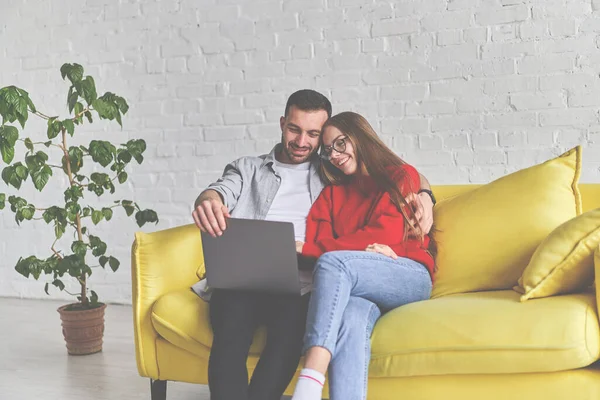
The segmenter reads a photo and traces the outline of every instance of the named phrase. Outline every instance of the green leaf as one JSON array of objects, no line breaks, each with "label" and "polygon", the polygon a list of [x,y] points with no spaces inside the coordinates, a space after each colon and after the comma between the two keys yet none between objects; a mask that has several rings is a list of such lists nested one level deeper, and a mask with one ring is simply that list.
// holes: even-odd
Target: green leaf
[{"label": "green leaf", "polygon": [[17,115],[17,118],[23,129],[28,118],[27,100],[20,96],[18,104],[15,107],[15,111]]},{"label": "green leaf", "polygon": [[113,160],[116,153],[116,147],[110,143],[111,142],[94,140],[90,142],[89,149],[90,154],[94,162],[98,162],[104,167],[108,166]]},{"label": "green leaf", "polygon": [[4,140],[0,139],[0,152],[2,159],[6,164],[10,164],[14,158],[15,151],[14,150],[14,146],[11,146],[7,144]]},{"label": "green leaf", "polygon": [[73,112],[79,98],[79,94],[78,93],[74,91],[74,86],[71,86],[68,93],[67,102],[69,110],[69,112]]},{"label": "green leaf", "polygon": [[30,256],[24,259],[20,257],[15,267],[15,270],[24,277],[29,278],[29,276],[33,276],[37,281],[42,273],[47,273],[48,270],[51,274],[55,262],[53,258],[50,258],[46,260],[39,259],[34,256]]},{"label": "green leaf", "polygon": [[49,295],[48,288],[49,290],[49,283],[45,283],[44,290],[47,295]]},{"label": "green leaf", "polygon": [[[90,245],[92,248],[92,254],[96,257],[103,256],[107,250],[107,246],[105,242],[103,242],[100,238],[96,236],[90,235]],[[102,259],[102,257],[99,258]]]},{"label": "green leaf", "polygon": [[119,96],[115,96],[115,102],[117,105],[119,109],[122,114],[126,114],[128,111],[129,107],[125,99]]},{"label": "green leaf", "polygon": [[78,91],[81,96],[85,99],[88,105],[92,105],[93,101],[97,98],[97,94],[94,79],[90,76],[86,76],[85,80],[81,81],[80,85],[76,85],[76,87],[79,86]]},{"label": "green leaf", "polygon": [[42,169],[46,164],[45,164],[48,159],[48,155],[42,151],[38,151],[37,153],[26,156],[25,161],[30,173],[36,172]]},{"label": "green leaf", "polygon": [[121,203],[121,204],[125,211],[127,216],[131,216],[135,211],[135,208],[132,201],[124,200]]},{"label": "green leaf", "polygon": [[94,306],[98,304],[98,296],[96,292],[92,290],[91,291],[90,302],[92,306]]},{"label": "green leaf", "polygon": [[10,164],[14,157],[14,147],[19,136],[17,128],[11,126],[5,125],[0,127],[0,151],[2,158],[5,163]]},{"label": "green leaf", "polygon": [[143,158],[142,154],[146,149],[146,142],[141,139],[135,139],[129,141],[124,145],[127,151],[123,151],[122,161],[129,162],[131,156],[140,164],[143,162]]},{"label": "green leaf", "polygon": [[19,162],[4,168],[2,174],[2,178],[8,185],[12,185],[19,190],[23,181],[27,176],[27,168],[23,166],[23,165]]},{"label": "green leaf", "polygon": [[21,182],[12,166],[8,166],[10,167],[5,167],[2,172],[2,178],[7,185],[11,185],[17,188],[17,189],[20,188]]},{"label": "green leaf", "polygon": [[80,81],[83,77],[84,70],[82,66],[76,63],[72,64],[64,64],[61,68],[61,74],[64,80],[65,75],[73,84]]},{"label": "green leaf", "polygon": [[84,115],[87,119],[89,123],[92,123],[93,122],[92,115],[90,111],[86,111],[84,114]]},{"label": "green leaf", "polygon": [[83,188],[80,186],[72,186],[65,190],[64,194],[65,202],[77,202],[78,199],[83,197]]},{"label": "green leaf", "polygon": [[106,256],[100,256],[99,258],[99,262],[102,268],[104,268],[106,264],[109,260],[110,259]]},{"label": "green leaf", "polygon": [[128,174],[124,171],[118,174],[118,180],[120,184],[122,184],[126,182],[128,177]]},{"label": "green leaf", "polygon": [[118,269],[120,265],[120,264],[119,260],[111,256],[109,258],[109,264],[113,272],[116,272]]},{"label": "green leaf", "polygon": [[60,290],[62,290],[61,291],[65,289],[65,285],[64,284],[61,280],[57,279],[56,279],[51,283]]},{"label": "green leaf", "polygon": [[75,115],[79,115],[84,109],[84,107],[82,103],[78,102],[74,105],[74,111]]},{"label": "green leaf", "polygon": [[82,241],[77,240],[79,241],[74,241],[72,244],[71,249],[74,253],[82,257],[86,256],[87,248],[87,244]]},{"label": "green leaf", "polygon": [[74,125],[73,120],[69,119],[67,119],[62,122],[62,123],[65,128],[71,137],[74,133]]},{"label": "green leaf", "polygon": [[31,111],[35,113],[36,111],[35,105],[34,105],[29,96],[29,93],[23,89],[17,88],[18,93],[20,94],[23,99],[25,99],[27,105]]},{"label": "green leaf", "polygon": [[76,220],[77,214],[81,212],[81,207],[78,203],[74,202],[69,202],[65,204],[65,209],[67,213],[67,217],[71,222],[75,222]]},{"label": "green leaf", "polygon": [[102,212],[99,210],[94,210],[92,213],[92,220],[94,224],[95,225],[96,225],[102,220],[104,216]]},{"label": "green leaf", "polygon": [[70,72],[71,66],[70,64],[63,64],[60,69],[62,79],[64,80],[67,75],[67,74],[69,70]]},{"label": "green leaf", "polygon": [[102,214],[103,214],[106,221],[110,221],[113,215],[113,210],[110,208],[103,208],[102,210]]},{"label": "green leaf", "polygon": [[53,141],[48,141],[43,144],[48,148],[51,146],[52,142]]},{"label": "green leaf", "polygon": [[32,179],[35,187],[38,191],[42,191],[44,187],[45,187],[49,180],[52,175],[52,170],[48,165],[44,165],[39,171],[32,173]]},{"label": "green leaf", "polygon": [[120,150],[118,153],[118,161],[120,161],[126,164],[130,162],[132,158],[132,156],[130,152],[129,151],[120,149]]},{"label": "green leaf", "polygon": [[[68,151],[70,168],[73,174],[77,174],[78,170],[79,172],[83,166],[84,155],[82,151],[79,147],[71,146]],[[67,174],[67,166],[66,157],[63,155],[62,162],[63,171]]]},{"label": "green leaf", "polygon": [[47,125],[47,136],[49,139],[53,139],[59,135],[61,129],[61,125],[59,121],[56,121],[56,117],[53,117],[48,120]]},{"label": "green leaf", "polygon": [[4,94],[4,98],[6,102],[10,105],[15,106],[17,105],[20,97],[18,91],[17,91],[15,86],[10,86],[5,88],[6,90]]},{"label": "green leaf", "polygon": [[0,126],[0,136],[5,140],[11,145],[14,146],[16,143],[18,139],[18,129],[15,127],[6,125],[4,126]]},{"label": "green leaf", "polygon": [[17,163],[12,166],[16,168],[15,169],[17,176],[23,180],[24,180],[27,178],[28,174],[28,169],[20,163]]},{"label": "green leaf", "polygon": [[58,224],[56,225],[55,226],[55,235],[56,239],[60,239],[63,235],[65,232],[65,227],[62,225]]},{"label": "green leaf", "polygon": [[22,208],[20,212],[24,219],[27,220],[31,220],[33,217],[35,213],[35,209],[32,205],[28,205],[28,206]]},{"label": "green leaf", "polygon": [[24,141],[24,143],[27,149],[32,152],[34,151],[34,146],[32,140],[30,138],[26,138]]},{"label": "green leaf", "polygon": [[138,226],[142,227],[145,223],[150,222],[158,223],[158,217],[155,211],[149,209],[141,211],[138,211],[135,216]]},{"label": "green leaf", "polygon": [[0,193],[0,210],[4,209],[5,207],[6,195],[4,193]]}]

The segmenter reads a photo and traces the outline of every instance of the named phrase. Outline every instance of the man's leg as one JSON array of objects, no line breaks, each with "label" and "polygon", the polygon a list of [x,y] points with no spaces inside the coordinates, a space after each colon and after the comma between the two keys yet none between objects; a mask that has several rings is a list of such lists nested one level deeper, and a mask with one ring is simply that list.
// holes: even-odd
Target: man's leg
[{"label": "man's leg", "polygon": [[298,366],[300,360],[308,306],[309,295],[302,296],[284,295],[265,295],[263,305],[263,318],[267,328],[267,341],[251,380],[249,392],[251,400],[279,400],[293,376]]},{"label": "man's leg", "polygon": [[215,290],[210,301],[210,321],[212,326],[214,337],[209,360],[208,376],[211,400],[248,400],[248,374],[246,364],[247,357],[254,333],[259,323],[259,312],[260,302],[257,294],[242,291],[226,290]]}]

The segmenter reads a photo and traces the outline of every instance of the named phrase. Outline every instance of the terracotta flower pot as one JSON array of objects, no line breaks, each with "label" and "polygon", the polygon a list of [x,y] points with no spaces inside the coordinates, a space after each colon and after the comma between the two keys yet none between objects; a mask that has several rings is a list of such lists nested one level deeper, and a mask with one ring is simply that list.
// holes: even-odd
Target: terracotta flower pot
[{"label": "terracotta flower pot", "polygon": [[96,308],[83,310],[67,310],[78,304],[69,304],[58,308],[62,323],[62,329],[69,355],[84,355],[96,353],[102,350],[104,327],[104,317],[106,304],[102,304],[101,306]]}]

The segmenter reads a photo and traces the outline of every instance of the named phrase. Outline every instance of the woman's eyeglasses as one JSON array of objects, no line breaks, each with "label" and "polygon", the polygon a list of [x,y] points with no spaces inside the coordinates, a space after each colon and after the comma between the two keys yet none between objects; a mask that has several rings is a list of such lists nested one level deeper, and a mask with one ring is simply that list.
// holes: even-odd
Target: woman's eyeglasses
[{"label": "woman's eyeglasses", "polygon": [[334,150],[338,153],[343,153],[346,149],[346,143],[347,137],[343,136],[336,139],[332,144],[332,146],[322,146],[320,153],[320,157],[325,160],[329,161]]}]

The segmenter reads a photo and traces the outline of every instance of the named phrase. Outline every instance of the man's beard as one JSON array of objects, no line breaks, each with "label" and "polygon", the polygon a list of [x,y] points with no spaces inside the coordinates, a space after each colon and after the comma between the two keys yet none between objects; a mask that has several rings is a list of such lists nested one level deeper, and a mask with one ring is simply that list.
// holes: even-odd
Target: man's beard
[{"label": "man's beard", "polygon": [[311,147],[307,147],[301,148],[296,147],[297,150],[301,150],[299,149],[305,150],[306,148],[307,152],[306,155],[301,158],[300,159],[298,155],[294,155],[291,146],[292,148],[292,143],[290,143],[286,146],[284,146],[284,150],[286,153],[288,157],[288,159],[294,163],[299,164],[308,161],[310,157],[311,157],[313,153],[313,149]]}]

